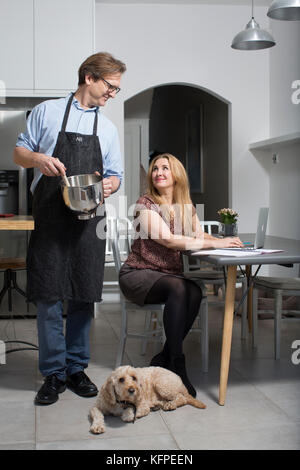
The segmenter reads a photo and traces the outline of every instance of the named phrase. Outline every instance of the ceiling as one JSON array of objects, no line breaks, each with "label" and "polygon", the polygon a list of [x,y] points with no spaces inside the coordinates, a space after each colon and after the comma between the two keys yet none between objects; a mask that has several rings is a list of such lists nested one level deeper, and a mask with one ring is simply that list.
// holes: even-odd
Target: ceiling
[{"label": "ceiling", "polygon": [[[237,5],[249,5],[251,8],[251,0],[96,0],[97,3],[104,3],[109,4],[107,3],[124,4],[206,4]],[[272,0],[254,0],[254,6],[270,6]]]}]

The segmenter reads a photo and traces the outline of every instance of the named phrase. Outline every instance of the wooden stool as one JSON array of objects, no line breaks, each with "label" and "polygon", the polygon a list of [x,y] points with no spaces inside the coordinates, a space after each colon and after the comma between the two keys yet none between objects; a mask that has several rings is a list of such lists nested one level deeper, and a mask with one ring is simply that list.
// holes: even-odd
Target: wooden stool
[{"label": "wooden stool", "polygon": [[26,293],[18,286],[16,278],[18,270],[26,270],[26,260],[23,258],[0,258],[0,270],[4,271],[4,282],[3,287],[0,293],[0,305],[7,291],[8,293],[8,303],[9,311],[12,312],[12,290],[14,289],[20,294],[26,298]]}]

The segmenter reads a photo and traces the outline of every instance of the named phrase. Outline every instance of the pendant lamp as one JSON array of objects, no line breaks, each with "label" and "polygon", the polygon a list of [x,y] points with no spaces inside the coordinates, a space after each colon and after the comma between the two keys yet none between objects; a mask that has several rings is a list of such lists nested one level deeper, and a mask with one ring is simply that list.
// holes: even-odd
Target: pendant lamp
[{"label": "pendant lamp", "polygon": [[246,29],[237,34],[234,38],[231,45],[232,49],[245,50],[256,50],[270,48],[276,44],[271,34],[264,30],[260,28],[259,24],[255,20],[253,14],[253,0],[252,1],[252,17],[248,24],[246,25]]},{"label": "pendant lamp", "polygon": [[276,0],[272,2],[272,3],[267,13],[268,16],[273,19],[291,21],[300,20],[300,0]]}]

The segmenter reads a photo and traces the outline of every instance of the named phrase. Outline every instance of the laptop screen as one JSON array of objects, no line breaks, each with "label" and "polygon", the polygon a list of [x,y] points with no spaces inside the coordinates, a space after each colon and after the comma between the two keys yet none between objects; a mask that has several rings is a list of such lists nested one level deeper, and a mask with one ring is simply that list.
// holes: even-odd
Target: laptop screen
[{"label": "laptop screen", "polygon": [[267,227],[269,208],[267,207],[264,207],[260,208],[259,213],[257,229],[254,246],[254,248],[263,248],[265,240],[266,228]]}]

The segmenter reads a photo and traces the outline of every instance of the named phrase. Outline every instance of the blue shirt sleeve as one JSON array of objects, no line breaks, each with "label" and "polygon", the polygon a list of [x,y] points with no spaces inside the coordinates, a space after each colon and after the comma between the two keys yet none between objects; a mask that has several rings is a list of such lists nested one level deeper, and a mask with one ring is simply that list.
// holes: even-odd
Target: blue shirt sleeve
[{"label": "blue shirt sleeve", "polygon": [[[36,106],[29,115],[27,122],[27,130],[19,135],[17,141],[16,146],[25,148],[34,152],[39,152],[52,156],[61,126],[61,123],[65,110],[67,98],[64,99],[48,100]],[[99,128],[98,135],[102,152],[104,177],[117,176],[122,182],[123,172],[123,167],[118,133],[115,125],[104,116],[99,113],[101,121]],[[94,113],[89,110],[88,111],[81,109],[74,101],[74,105],[71,109],[68,121],[68,132],[79,132],[85,134],[90,135],[94,119]]]},{"label": "blue shirt sleeve", "polygon": [[39,143],[42,136],[43,122],[45,112],[45,108],[42,104],[35,107],[31,112],[27,120],[27,128],[26,132],[19,134],[17,141],[16,146],[23,147],[31,151],[35,152],[39,152]]},{"label": "blue shirt sleeve", "polygon": [[122,182],[123,172],[123,167],[121,159],[120,145],[119,140],[118,133],[116,128],[114,128],[114,134],[110,144],[109,150],[108,154],[104,157],[104,177],[115,176],[119,177],[121,183]]}]

